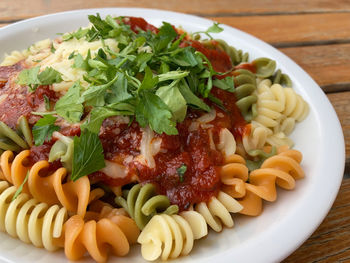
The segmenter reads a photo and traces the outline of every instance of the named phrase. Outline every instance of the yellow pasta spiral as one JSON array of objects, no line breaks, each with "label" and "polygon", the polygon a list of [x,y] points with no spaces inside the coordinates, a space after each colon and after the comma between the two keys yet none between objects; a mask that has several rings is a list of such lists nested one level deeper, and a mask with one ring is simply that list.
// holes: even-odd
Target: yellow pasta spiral
[{"label": "yellow pasta spiral", "polygon": [[243,207],[233,198],[229,195],[221,191],[220,191],[217,197],[213,197],[207,202],[202,202],[195,205],[195,210],[201,214],[204,218],[206,222],[214,231],[219,232],[222,230],[222,225],[230,228],[234,226],[234,223],[230,213],[236,213],[240,211]]},{"label": "yellow pasta spiral", "polygon": [[207,226],[205,220],[202,215],[194,211],[186,211],[178,215],[171,215],[162,214],[156,215],[150,220],[141,233],[137,241],[141,244],[141,252],[144,259],[151,261],[155,260],[160,257],[163,260],[172,259],[189,254],[193,247],[194,240],[199,239],[207,235]]},{"label": "yellow pasta spiral", "polygon": [[134,243],[136,240],[139,232],[135,223],[131,218],[120,215],[115,215],[111,218],[103,218],[97,221],[93,220],[85,222],[78,214],[68,219],[65,225],[65,242],[64,246],[66,257],[70,260],[78,260],[84,257],[86,250],[96,262],[106,262],[108,257],[108,253],[109,249],[115,256],[125,256],[129,251],[130,243]]},{"label": "yellow pasta spiral", "polygon": [[96,189],[90,192],[90,183],[88,177],[82,177],[75,181],[69,181],[65,183],[62,183],[67,176],[67,172],[65,168],[59,168],[53,173],[48,175],[47,170],[49,163],[44,160],[36,162],[33,166],[27,166],[26,162],[30,152],[29,150],[24,150],[14,157],[14,155],[11,151],[7,151],[2,154],[0,158],[0,166],[2,174],[0,174],[0,179],[4,179],[13,184],[17,189],[23,182],[28,172],[29,172],[28,181],[23,186],[23,192],[30,194],[36,199],[41,202],[45,202],[50,205],[57,204],[61,204],[69,211],[75,213],[84,217],[88,203],[93,199],[101,196],[101,189]]},{"label": "yellow pasta spiral", "polygon": [[[243,207],[240,213],[253,216],[256,216],[260,214],[262,210],[262,199],[268,201],[275,201],[277,196],[276,189],[276,184],[282,188],[289,190],[295,188],[295,180],[304,177],[304,172],[300,165],[302,158],[302,156],[300,152],[296,150],[291,150],[286,147],[279,147],[278,154],[267,159],[262,163],[261,168],[253,171],[249,174],[243,158],[237,155],[232,156],[226,161],[227,163],[222,168],[220,173],[222,184],[223,182],[222,190],[231,196],[238,199],[239,202]],[[247,181],[249,175],[249,183]]]},{"label": "yellow pasta spiral", "polygon": [[10,185],[5,181],[0,181],[0,230],[20,239],[22,242],[31,243],[37,247],[43,247],[51,252],[62,246],[62,230],[64,222],[67,220],[67,210],[56,205],[50,206],[45,203],[41,203],[35,199],[31,199],[27,194],[23,193],[19,194],[16,199],[12,200],[16,192],[16,187]]}]

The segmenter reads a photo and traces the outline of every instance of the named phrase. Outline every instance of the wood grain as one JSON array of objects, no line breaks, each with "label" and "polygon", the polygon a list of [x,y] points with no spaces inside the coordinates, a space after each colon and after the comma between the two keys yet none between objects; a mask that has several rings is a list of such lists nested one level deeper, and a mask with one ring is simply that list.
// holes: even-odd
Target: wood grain
[{"label": "wood grain", "polygon": [[292,13],[309,13],[332,12],[350,12],[350,2],[346,0],[335,0],[302,1],[286,0],[282,1],[274,0],[247,0],[243,1],[237,0],[222,0],[218,1],[208,0],[193,0],[189,1],[179,0],[170,0],[166,1],[162,0],[91,0],[88,1],[84,0],[30,0],[30,8],[23,8],[28,6],[28,0],[0,0],[0,20],[6,20],[11,21],[40,15],[68,10],[88,8],[113,7],[144,7],[161,9],[203,15],[219,15],[223,16],[234,15],[269,14]]},{"label": "wood grain", "polygon": [[345,173],[350,174],[350,113],[350,93],[349,91],[347,92],[339,92],[335,93],[327,94],[327,96],[330,101],[335,109],[336,112],[341,123],[344,135],[345,142],[346,154]]},{"label": "wood grain", "polygon": [[273,45],[279,47],[293,46],[321,44],[350,42],[350,13],[328,13],[326,14],[311,14],[289,15],[259,16],[227,17],[209,17],[213,20],[235,27],[253,35]]},{"label": "wood grain", "polygon": [[333,45],[323,45],[302,47],[280,48],[279,50],[281,51],[291,58],[305,70],[322,88],[325,92],[350,91],[350,44],[337,44]]},{"label": "wood grain", "polygon": [[312,262],[350,262],[350,238],[349,240],[350,232],[350,179],[344,179],[340,188],[340,190],[336,200],[329,213],[323,222],[310,238],[296,251],[286,259],[282,263],[290,263],[301,262],[305,263]]}]

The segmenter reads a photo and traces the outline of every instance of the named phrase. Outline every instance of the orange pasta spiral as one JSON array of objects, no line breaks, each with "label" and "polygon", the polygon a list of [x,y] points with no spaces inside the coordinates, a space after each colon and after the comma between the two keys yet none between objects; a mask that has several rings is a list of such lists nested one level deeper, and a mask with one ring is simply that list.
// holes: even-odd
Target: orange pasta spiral
[{"label": "orange pasta spiral", "polygon": [[67,172],[65,168],[59,168],[54,173],[47,175],[48,162],[44,160],[36,162],[33,166],[27,166],[26,162],[30,152],[29,150],[22,151],[14,157],[13,152],[7,151],[2,154],[0,158],[0,163],[1,171],[0,178],[8,181],[14,185],[17,189],[23,182],[28,172],[29,172],[28,180],[23,187],[23,192],[30,194],[38,201],[47,203],[48,205],[61,204],[69,211],[84,217],[89,201],[100,196],[101,189],[96,189],[90,193],[90,183],[88,177],[82,177],[75,181],[69,181],[63,183],[67,175]]},{"label": "orange pasta spiral", "polygon": [[245,164],[245,160],[240,155],[233,155],[228,157],[225,164],[222,168],[220,172],[222,184],[223,182],[222,190],[234,198],[236,198],[243,207],[244,208],[239,212],[246,215],[256,216],[260,214],[262,210],[262,200],[271,201],[269,202],[275,201],[277,196],[276,189],[276,184],[282,188],[289,190],[293,189],[295,186],[295,180],[304,177],[304,172],[300,165],[302,158],[302,154],[296,150],[291,150],[285,147],[280,147],[278,150],[278,154],[265,160],[260,169],[254,170],[249,175],[248,170]]},{"label": "orange pasta spiral", "polygon": [[65,245],[64,243],[66,257],[70,260],[78,260],[82,258],[87,251],[96,262],[106,262],[108,257],[108,252],[110,249],[112,253],[117,256],[124,256],[129,252],[130,244],[135,243],[139,234],[138,228],[135,222],[131,218],[121,215],[115,215],[108,218],[103,218],[97,221],[93,220],[86,222],[78,215],[75,215],[68,220],[65,224]]}]

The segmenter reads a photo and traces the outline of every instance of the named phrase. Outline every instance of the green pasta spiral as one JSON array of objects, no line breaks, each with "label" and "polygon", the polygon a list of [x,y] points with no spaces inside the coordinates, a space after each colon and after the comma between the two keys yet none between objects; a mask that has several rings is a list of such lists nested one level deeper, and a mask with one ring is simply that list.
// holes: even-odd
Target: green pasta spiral
[{"label": "green pasta spiral", "polygon": [[17,131],[12,130],[9,126],[4,123],[5,122],[0,121],[0,147],[1,151],[5,151],[8,150],[16,152],[18,152],[24,149],[27,149],[33,145],[33,138],[32,133],[27,120],[26,117],[22,116],[18,119],[17,130]]},{"label": "green pasta spiral", "polygon": [[55,132],[55,137],[59,139],[55,142],[51,148],[49,155],[49,162],[53,162],[59,158],[63,165],[69,172],[72,171],[73,154],[74,150],[74,146],[73,139],[67,136],[65,136],[59,133],[60,132]]},{"label": "green pasta spiral", "polygon": [[257,96],[253,93],[256,89],[256,79],[255,74],[247,70],[243,69],[239,69],[234,71],[235,79],[235,87],[236,85],[235,94],[237,100],[236,105],[240,110],[245,120],[249,122],[257,115],[256,108]]},{"label": "green pasta spiral", "polygon": [[128,213],[135,221],[137,225],[142,230],[145,226],[154,215],[160,213],[164,213],[170,215],[178,213],[178,205],[171,205],[169,200],[167,196],[163,195],[158,195],[156,192],[155,186],[149,183],[141,187],[141,184],[137,184],[128,191],[123,192],[124,197],[118,196],[115,199],[116,204],[124,208]]},{"label": "green pasta spiral", "polygon": [[292,82],[288,75],[283,73],[282,73],[280,69],[278,69],[275,73],[274,75],[269,78],[271,80],[272,84],[279,84],[286,87],[290,87],[292,86]]},{"label": "green pasta spiral", "polygon": [[275,146],[273,147],[272,147],[270,152],[266,152],[260,149],[251,150],[247,152],[249,156],[250,156],[254,159],[253,160],[249,160],[249,159],[246,160],[246,164],[250,172],[251,171],[252,171],[260,168],[263,162],[267,159],[277,154],[277,150]]},{"label": "green pasta spiral", "polygon": [[219,39],[215,39],[215,40],[218,44],[218,46],[219,48],[227,53],[231,59],[232,62],[234,66],[239,64],[243,62],[248,62],[249,56],[250,55],[246,52],[241,51],[243,50],[239,50],[234,47],[229,45],[223,40]]}]

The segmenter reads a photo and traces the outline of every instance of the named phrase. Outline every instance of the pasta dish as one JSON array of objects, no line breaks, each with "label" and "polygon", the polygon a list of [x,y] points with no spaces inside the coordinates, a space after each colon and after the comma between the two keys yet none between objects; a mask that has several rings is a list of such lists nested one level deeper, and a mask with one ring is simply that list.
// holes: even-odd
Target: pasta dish
[{"label": "pasta dish", "polygon": [[295,189],[295,180],[305,177],[301,166],[302,154],[293,148],[293,141],[288,137],[294,130],[296,124],[306,118],[309,110],[308,105],[301,96],[294,91],[290,78],[278,68],[276,62],[270,58],[248,58],[250,54],[212,36],[224,30],[216,22],[204,32],[187,32],[166,22],[158,28],[137,17],[101,17],[97,14],[89,16],[90,24],[73,32],[61,34],[58,38],[41,40],[23,51],[14,51],[6,56],[0,67],[0,188],[1,230],[27,243],[52,251],[63,248],[68,260],[78,260],[89,254],[96,262],[106,262],[109,254],[127,256],[131,244],[140,243],[143,258],[150,261],[172,259],[189,254],[196,240],[206,236],[209,229],[218,232],[234,226],[234,214],[257,216],[263,212],[263,203],[277,200],[276,185],[287,190]]}]

